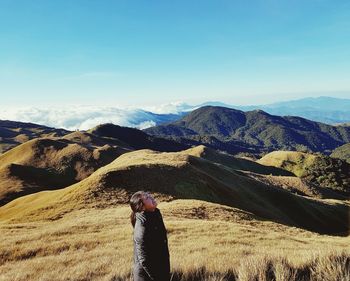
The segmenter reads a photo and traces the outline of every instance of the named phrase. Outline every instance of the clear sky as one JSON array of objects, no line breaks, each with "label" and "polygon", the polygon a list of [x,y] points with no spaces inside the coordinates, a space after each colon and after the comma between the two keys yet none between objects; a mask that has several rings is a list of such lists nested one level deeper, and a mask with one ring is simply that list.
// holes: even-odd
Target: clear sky
[{"label": "clear sky", "polygon": [[106,105],[155,104],[177,101],[193,103],[215,100],[236,104],[259,104],[302,97],[326,95],[337,97],[350,97],[350,1],[324,0],[265,0],[257,1],[187,0],[181,1],[123,0],[0,0],[0,96],[2,105],[68,104],[73,103]]}]

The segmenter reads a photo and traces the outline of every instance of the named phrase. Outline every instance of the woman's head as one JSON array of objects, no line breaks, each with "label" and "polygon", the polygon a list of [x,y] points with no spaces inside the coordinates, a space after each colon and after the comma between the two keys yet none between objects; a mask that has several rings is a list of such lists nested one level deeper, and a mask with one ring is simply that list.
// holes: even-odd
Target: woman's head
[{"label": "woman's head", "polygon": [[137,191],[139,192],[135,192],[131,197],[129,203],[132,210],[131,217],[131,222],[134,227],[135,224],[135,213],[145,211],[153,211],[155,210],[157,206],[157,202],[156,201],[150,193],[143,191]]}]

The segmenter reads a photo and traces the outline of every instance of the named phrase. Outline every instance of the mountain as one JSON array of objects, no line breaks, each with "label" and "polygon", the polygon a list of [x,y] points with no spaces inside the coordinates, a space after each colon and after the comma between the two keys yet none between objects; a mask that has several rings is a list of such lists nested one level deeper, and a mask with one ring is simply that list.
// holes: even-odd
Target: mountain
[{"label": "mountain", "polygon": [[125,153],[109,164],[97,170],[87,178],[66,188],[52,191],[44,191],[18,198],[0,208],[0,217],[2,221],[13,222],[44,220],[54,220],[60,218],[66,213],[83,208],[105,208],[119,204],[126,204],[133,192],[142,189],[150,191],[159,199],[163,201],[171,201],[177,199],[196,199],[233,207],[252,214],[257,218],[265,219],[318,232],[337,235],[349,231],[348,218],[349,206],[340,200],[326,201],[299,196],[283,189],[268,185],[252,178],[247,174],[221,163],[221,155],[216,155],[217,163],[200,157],[206,151],[201,146],[178,152],[158,152],[146,149]]},{"label": "mountain", "polygon": [[[165,125],[161,125],[145,129],[144,132],[156,136],[175,140],[181,143],[185,143],[200,138],[201,143],[206,145],[232,153],[249,150],[255,153],[261,153],[276,150],[302,150],[329,153],[334,149],[339,146],[350,141],[350,127],[344,126],[333,126],[308,120],[300,117],[292,116],[283,116],[285,117],[271,115],[261,110],[256,110],[245,112],[238,110],[224,107],[212,106],[205,106],[191,112],[179,120]],[[214,138],[223,143],[218,146],[207,141],[206,138]]]},{"label": "mountain", "polygon": [[[269,104],[242,106],[215,101],[210,101],[195,105],[191,105],[181,102],[176,102],[154,106],[146,106],[142,108],[121,108],[106,106],[81,106],[73,108],[71,106],[67,107],[54,107],[49,109],[45,108],[11,108],[13,120],[29,121],[33,123],[39,123],[51,127],[59,127],[70,131],[81,130],[87,130],[102,123],[112,123],[117,125],[142,129],[175,121],[181,118],[189,112],[204,106],[220,106],[245,111],[250,111],[259,109],[273,115],[284,116],[289,115],[302,117],[311,120],[334,125],[344,123],[350,123],[350,114],[347,108],[349,108],[350,99],[341,99],[329,97],[319,97],[315,98],[307,98],[287,101]],[[8,118],[6,112],[0,114],[0,119]]]},{"label": "mountain", "polygon": [[21,122],[5,120],[0,120],[0,154],[5,152],[14,147],[31,139],[41,137],[61,137],[71,132],[64,129],[58,129],[36,124],[30,123]]},{"label": "mountain", "polygon": [[140,130],[133,128],[123,127],[109,123],[105,123],[97,126],[87,131],[87,132],[99,137],[107,138],[111,141],[116,140],[121,141],[135,149],[142,149],[146,148],[155,150],[160,151],[179,151],[188,148],[188,145],[180,144],[171,140],[166,139],[152,136]]},{"label": "mountain", "polygon": [[0,120],[0,150],[0,154],[5,152],[27,141],[35,138],[56,137],[62,137],[77,142],[87,144],[100,143],[121,146],[130,149],[136,149],[147,148],[162,151],[177,151],[188,148],[191,145],[184,145],[169,140],[151,136],[140,130],[135,128],[125,127],[120,126],[109,123],[101,124],[86,131],[80,131],[78,130],[74,132],[62,129],[51,128],[37,124],[12,121],[5,120],[7,121]]},{"label": "mountain", "polygon": [[347,143],[343,145],[339,147],[338,147],[334,150],[330,156],[332,157],[341,159],[347,161],[350,165],[350,143]]},{"label": "mountain", "polygon": [[323,123],[335,125],[341,123],[349,123],[350,119],[350,113],[348,109],[350,106],[350,99],[343,99],[324,96],[318,97],[310,97],[299,99],[268,104],[240,106],[215,101],[203,103],[198,106],[194,106],[193,109],[203,106],[219,106],[236,109],[244,111],[261,110],[273,115],[284,116],[289,115],[303,117],[303,118]]},{"label": "mountain", "polygon": [[318,97],[309,97],[301,99],[287,101],[261,105],[241,106],[230,105],[225,107],[233,108],[245,111],[249,111],[257,109],[263,110],[273,115],[284,116],[289,115],[302,117],[311,120],[329,124],[345,123],[350,121],[350,113],[348,109],[350,106],[350,99],[343,99],[324,96]]},{"label": "mountain", "polygon": [[261,110],[273,115],[284,116],[289,115],[303,117],[303,118],[323,123],[335,125],[343,123],[348,125],[350,121],[350,113],[348,109],[350,106],[350,99],[344,99],[325,96],[318,97],[311,97],[268,104],[252,105],[242,106],[220,102],[221,101],[209,101],[192,107],[192,111],[204,106],[220,106],[244,111]]}]

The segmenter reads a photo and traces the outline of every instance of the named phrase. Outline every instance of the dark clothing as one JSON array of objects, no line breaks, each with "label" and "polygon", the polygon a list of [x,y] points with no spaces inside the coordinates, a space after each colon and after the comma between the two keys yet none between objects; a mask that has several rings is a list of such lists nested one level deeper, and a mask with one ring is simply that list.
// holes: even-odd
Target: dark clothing
[{"label": "dark clothing", "polygon": [[154,212],[144,211],[135,213],[136,219],[133,236],[134,244],[134,266],[133,271],[134,281],[170,281],[170,266],[167,233],[160,210],[157,207]]}]

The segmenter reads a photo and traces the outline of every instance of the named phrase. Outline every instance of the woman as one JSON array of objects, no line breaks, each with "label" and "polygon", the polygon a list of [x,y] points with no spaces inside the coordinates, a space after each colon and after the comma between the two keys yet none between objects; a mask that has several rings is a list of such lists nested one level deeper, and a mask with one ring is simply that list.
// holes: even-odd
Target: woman
[{"label": "woman", "polygon": [[148,192],[138,191],[131,196],[130,203],[132,211],[130,217],[132,226],[134,227],[133,239],[134,243],[134,266],[133,271],[134,281],[147,281],[151,280],[156,281],[169,281],[170,277],[170,266],[167,233],[160,210],[157,207],[157,203],[153,197]]}]

